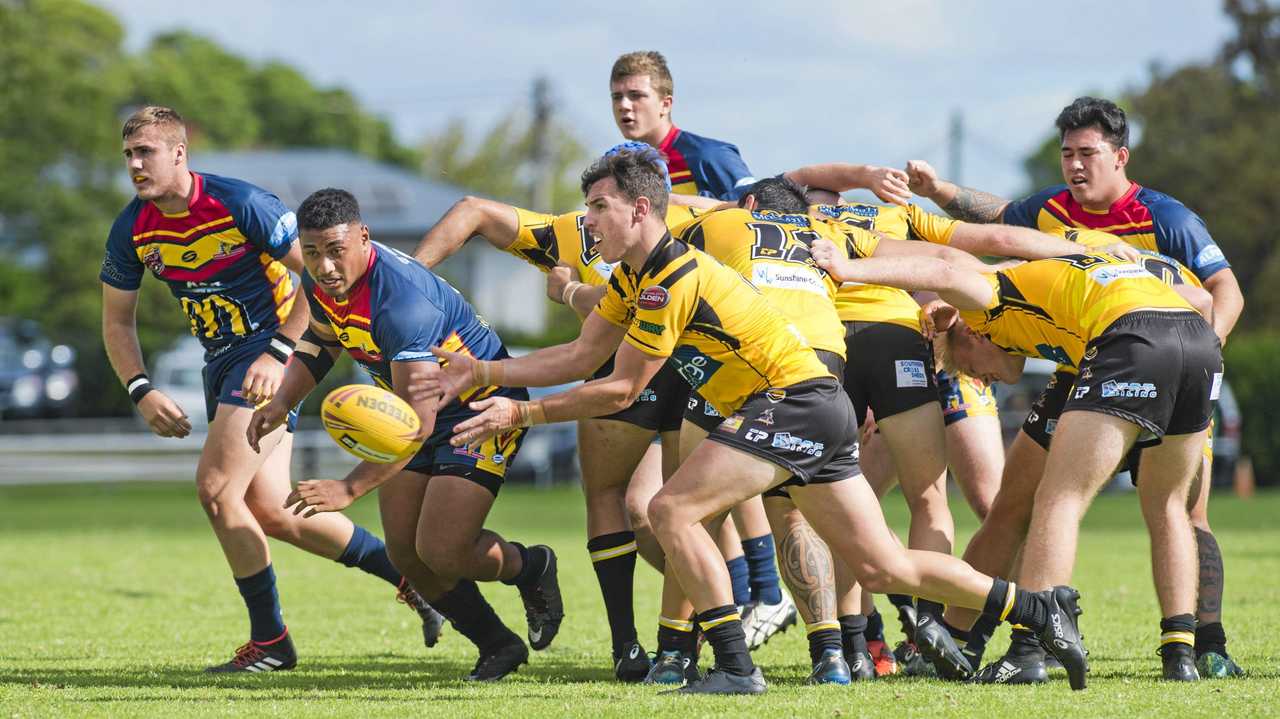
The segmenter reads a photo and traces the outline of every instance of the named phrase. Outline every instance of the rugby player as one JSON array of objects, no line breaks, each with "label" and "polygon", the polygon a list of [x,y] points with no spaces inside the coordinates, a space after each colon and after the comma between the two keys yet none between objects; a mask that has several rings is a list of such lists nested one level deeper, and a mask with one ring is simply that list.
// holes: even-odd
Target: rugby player
[{"label": "rugby player", "polygon": [[[612,375],[533,403],[492,397],[471,405],[482,414],[458,425],[453,443],[466,447],[509,428],[607,413],[628,405],[668,358],[680,365],[682,376],[727,419],[685,461],[649,505],[649,519],[715,653],[715,666],[706,676],[678,690],[684,693],[759,693],[765,690],[764,678],[752,662],[721,557],[701,521],[783,483],[814,529],[872,591],[899,591],[963,606],[977,607],[1008,620],[1034,626],[1047,638],[1060,639],[1052,651],[1074,672],[1084,674],[1084,650],[1075,632],[1078,594],[1067,586],[1032,594],[1005,581],[978,574],[958,559],[938,553],[904,550],[893,539],[856,464],[856,424],[852,408],[836,379],[794,329],[740,274],[670,236],[663,219],[667,197],[659,166],[627,151],[598,160],[583,174],[587,226],[606,261],[624,263],[612,274],[607,296],[585,322],[579,339],[511,360],[487,362],[440,350],[450,363],[409,390],[444,402],[468,388],[496,382],[512,385],[552,385],[585,375],[617,349]],[[931,639],[930,650],[949,656],[958,673],[968,665],[944,630],[931,624],[918,631]]]},{"label": "rugby player", "polygon": [[[1078,377],[1062,410],[1034,502],[1019,580],[1029,587],[1044,587],[1071,580],[1080,520],[1094,494],[1107,482],[1133,445],[1146,446],[1137,492],[1151,538],[1153,575],[1162,612],[1160,645],[1166,679],[1196,679],[1192,648],[1196,583],[1195,539],[1184,507],[1199,459],[1222,372],[1220,345],[1210,325],[1184,296],[1137,264],[1108,254],[1076,255],[1030,262],[1008,270],[980,273],[928,259],[902,263],[891,258],[861,262],[844,259],[837,249],[819,241],[813,248],[814,259],[841,280],[887,284],[911,290],[934,291],[958,310],[958,319],[939,337],[955,366],[987,381],[1017,381],[1024,357],[1044,357],[1078,368]],[[1085,675],[1067,667],[1073,689],[1084,688]]]},{"label": "rugby player", "polygon": [[[1081,97],[1062,110],[1056,121],[1061,141],[1061,168],[1064,182],[1014,202],[938,179],[935,171],[925,162],[908,163],[913,190],[931,199],[955,218],[976,222],[998,222],[1061,231],[1078,227],[1106,231],[1141,249],[1159,252],[1190,268],[1212,297],[1214,331],[1224,343],[1243,309],[1243,297],[1232,269],[1200,218],[1178,200],[1129,180],[1126,169],[1130,158],[1127,119],[1123,110],[1108,100]],[[1198,492],[1193,495],[1191,513],[1199,555],[1196,650],[1200,672],[1209,677],[1240,676],[1243,672],[1226,651],[1226,633],[1220,620],[1224,562],[1208,521],[1209,461],[1202,462]],[[1003,487],[1011,494],[994,504],[993,517],[969,544],[975,563],[982,552],[1000,553],[1030,516],[1030,493],[1042,472],[1053,425],[1045,426],[1044,414],[1032,412],[1010,447]],[[1004,658],[1036,674],[1039,654],[1033,642],[1015,643],[1019,655]],[[1063,394],[1070,388],[1070,378],[1059,380],[1051,389]],[[1060,403],[1064,397],[1054,396],[1047,401]]]},{"label": "rugby player", "polygon": [[[371,239],[355,198],[345,190],[327,188],[304,199],[297,214],[302,256],[307,270],[302,284],[310,310],[306,349],[298,349],[274,399],[255,412],[247,428],[248,443],[256,449],[323,378],[343,348],[384,388],[404,396],[422,421],[418,439],[426,440],[418,452],[387,465],[362,461],[342,480],[306,480],[282,502],[305,516],[331,516],[374,489],[379,489],[379,506],[392,560],[460,633],[474,643],[481,654],[467,680],[498,680],[528,660],[528,650],[521,639],[508,629],[480,593],[475,581],[499,581],[517,587],[525,606],[529,641],[534,649],[545,649],[556,635],[563,616],[554,552],[544,544],[529,547],[503,539],[483,525],[523,437],[523,430],[507,431],[471,448],[449,446],[447,440],[459,422],[475,414],[458,401],[442,407],[408,397],[404,389],[411,373],[438,374],[436,345],[489,360],[508,356],[501,341],[456,290],[411,258]],[[485,385],[463,395],[462,401],[495,396],[528,397],[526,390]]]},{"label": "rugby player", "polygon": [[[610,92],[615,123],[625,139],[647,143],[660,151],[666,162],[673,193],[732,201],[738,199],[755,180],[735,145],[687,132],[675,126],[672,117],[674,82],[664,55],[654,50],[627,53],[617,58],[610,71]],[[797,620],[795,604],[780,590],[772,534],[760,500],[754,497],[734,510],[735,523],[723,523],[718,541],[734,582],[736,604],[746,607],[748,643],[754,649]]]},{"label": "rugby player", "polygon": [[118,216],[109,233],[100,278],[103,284],[103,337],[109,361],[148,425],[161,437],[186,438],[192,429],[185,410],[149,382],[138,341],[135,308],[144,270],[166,283],[190,321],[190,329],[207,350],[203,377],[209,428],[196,472],[197,496],[209,519],[250,615],[250,638],[229,661],[208,670],[262,672],[293,668],[297,655],[283,621],[267,539],[273,537],[388,581],[421,616],[426,645],[435,644],[443,621],[393,567],[382,541],[340,514],[329,515],[318,522],[302,522],[281,506],[289,491],[289,460],[295,415],[290,414],[285,428],[262,437],[262,453],[251,452],[242,439],[254,406],[275,394],[296,341],[306,325],[305,305],[296,302],[291,270],[300,273],[303,267],[296,241],[296,217],[273,194],[240,180],[190,171],[185,126],[177,111],[149,105],[132,114],[122,128],[125,165],[137,195]]}]

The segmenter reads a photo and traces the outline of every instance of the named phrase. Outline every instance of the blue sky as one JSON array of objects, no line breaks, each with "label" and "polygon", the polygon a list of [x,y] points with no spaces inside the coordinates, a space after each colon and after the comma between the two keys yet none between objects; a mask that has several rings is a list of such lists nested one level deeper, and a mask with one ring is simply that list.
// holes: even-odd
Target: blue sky
[{"label": "blue sky", "polygon": [[[901,166],[909,158],[927,159],[949,175],[946,138],[951,113],[961,110],[969,139],[963,146],[964,183],[1007,195],[1025,189],[1020,160],[1049,132],[1058,109],[1080,94],[1118,95],[1145,82],[1152,62],[1168,67],[1210,58],[1232,29],[1215,0],[1044,3],[905,0],[894,2],[811,2],[799,14],[797,4],[743,0],[733,3],[656,1],[628,6],[595,2],[524,3],[383,1],[374,5],[334,1],[220,0],[215,7],[164,0],[96,0],[124,22],[130,48],[142,47],[154,33],[178,27],[205,34],[248,58],[287,60],[321,85],[345,85],[372,110],[388,117],[403,140],[413,142],[458,116],[483,129],[513,107],[527,107],[532,77],[544,73],[552,82],[560,119],[591,147],[605,149],[617,140],[608,102],[608,70],[616,55],[635,49],[658,49],[666,55],[675,77],[675,122],[691,131],[735,142],[758,177],[812,162],[844,160]],[[1136,156],[1130,174],[1141,182],[1141,158]]]}]

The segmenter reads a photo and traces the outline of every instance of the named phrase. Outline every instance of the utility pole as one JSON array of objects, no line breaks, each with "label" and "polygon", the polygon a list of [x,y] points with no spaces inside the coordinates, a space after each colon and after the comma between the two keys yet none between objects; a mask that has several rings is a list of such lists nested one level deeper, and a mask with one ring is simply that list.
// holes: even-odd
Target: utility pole
[{"label": "utility pole", "polygon": [[962,184],[964,130],[962,110],[955,109],[951,115],[948,139],[949,170],[948,179],[958,185]]},{"label": "utility pole", "polygon": [[550,84],[546,77],[540,75],[534,79],[532,90],[533,117],[531,127],[531,139],[529,157],[531,167],[529,196],[530,208],[539,212],[549,212],[554,209],[551,205],[552,175],[551,156],[551,115]]}]

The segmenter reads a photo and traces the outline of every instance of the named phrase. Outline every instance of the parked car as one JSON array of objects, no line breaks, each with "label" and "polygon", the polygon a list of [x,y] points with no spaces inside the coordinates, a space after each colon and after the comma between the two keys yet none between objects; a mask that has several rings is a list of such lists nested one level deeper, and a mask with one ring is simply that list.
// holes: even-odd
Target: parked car
[{"label": "parked car", "polygon": [[207,426],[202,373],[204,365],[204,348],[195,336],[186,335],[179,338],[166,350],[157,354],[150,364],[150,378],[154,386],[166,395],[185,411],[194,429]]},{"label": "parked car", "polygon": [[70,346],[51,343],[42,333],[37,323],[31,320],[18,318],[0,318],[0,416],[7,418],[65,417],[71,410],[79,384],[77,374],[74,368],[75,352]]}]

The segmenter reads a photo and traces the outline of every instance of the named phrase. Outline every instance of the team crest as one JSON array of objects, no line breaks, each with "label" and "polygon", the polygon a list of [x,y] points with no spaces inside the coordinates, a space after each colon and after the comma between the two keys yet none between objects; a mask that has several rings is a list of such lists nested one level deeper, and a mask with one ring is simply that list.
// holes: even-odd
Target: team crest
[{"label": "team crest", "polygon": [[767,426],[771,426],[775,423],[774,416],[774,408],[770,408],[763,412],[757,417],[753,421]]},{"label": "team crest", "polygon": [[669,301],[669,294],[666,288],[657,285],[641,290],[637,298],[637,305],[640,309],[651,310],[656,310],[665,307]]},{"label": "team crest", "polygon": [[156,275],[162,274],[166,268],[162,255],[159,248],[155,246],[151,246],[143,257],[143,264]]}]

